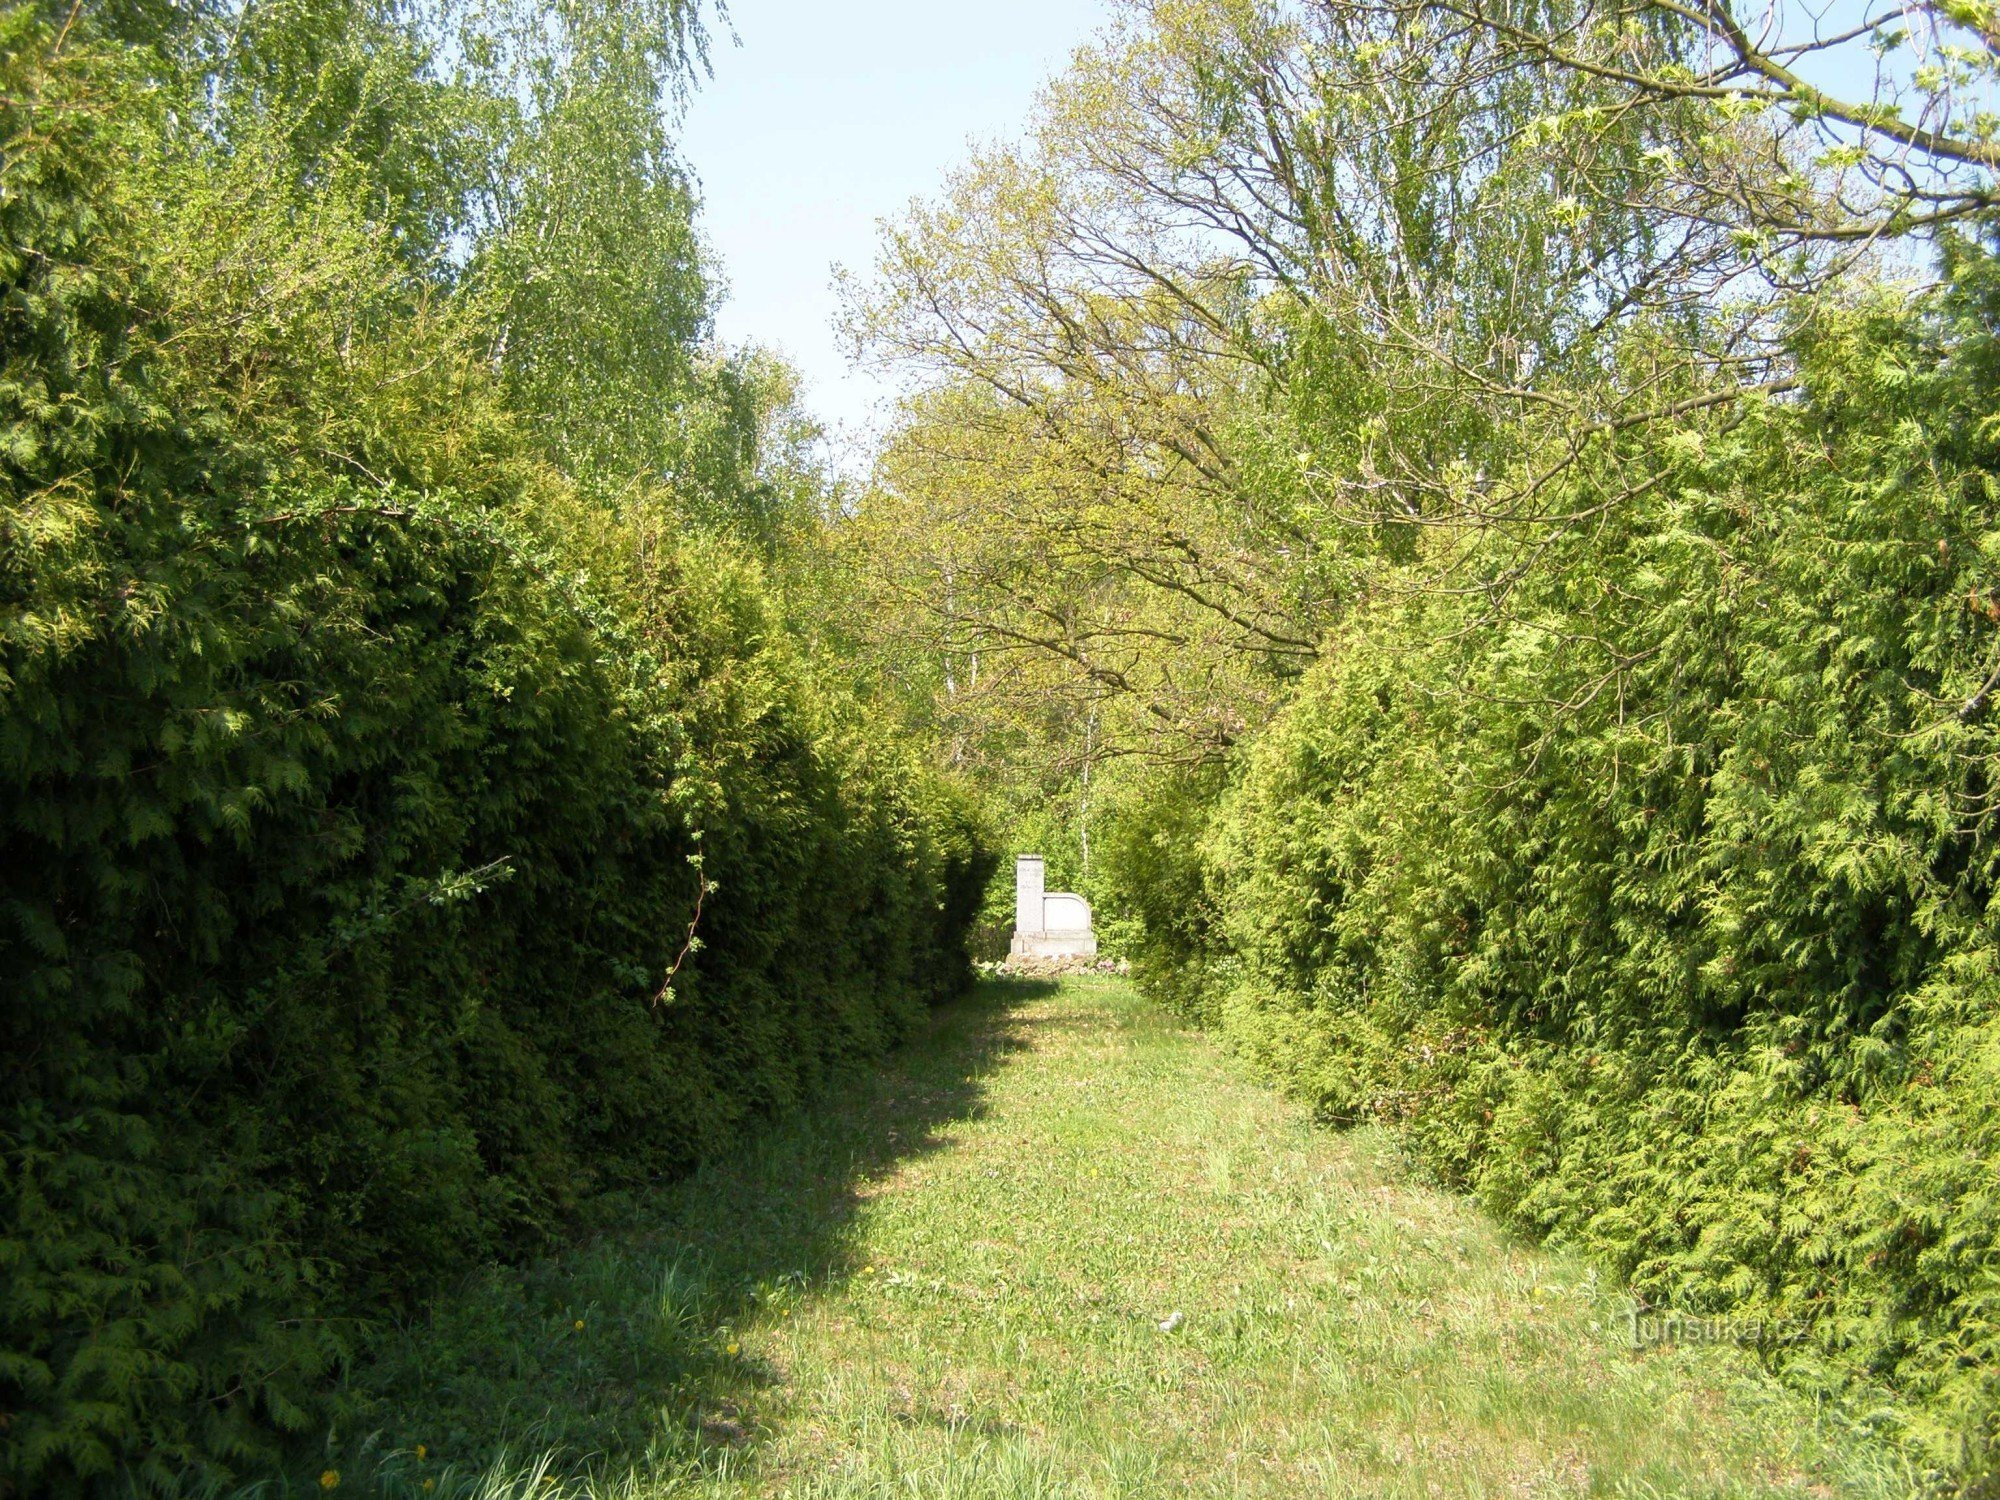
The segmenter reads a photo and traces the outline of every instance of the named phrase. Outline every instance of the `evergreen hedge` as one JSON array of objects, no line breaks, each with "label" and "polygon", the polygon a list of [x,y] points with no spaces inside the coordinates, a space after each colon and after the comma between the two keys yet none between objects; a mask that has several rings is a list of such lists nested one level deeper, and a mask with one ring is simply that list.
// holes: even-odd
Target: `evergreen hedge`
[{"label": "evergreen hedge", "polygon": [[1429,1168],[1519,1226],[1590,1253],[1650,1305],[1753,1319],[1788,1333],[1763,1351],[1793,1378],[1902,1435],[1938,1485],[1989,1493],[2000,1388],[2000,922],[1996,922],[2000,548],[1994,263],[1961,246],[1946,291],[1902,305],[1822,306],[1797,337],[1803,391],[1623,435],[1587,457],[1546,504],[1575,523],[1431,540],[1474,560],[1446,592],[1420,584],[1430,552],[1357,604],[1297,698],[1222,774],[1162,782],[1126,812],[1112,850],[1124,899],[1144,920],[1142,975],[1153,990],[1212,1025],[1332,1121],[1392,1123]]},{"label": "evergreen hedge", "polygon": [[[0,1273],[0,1495],[119,1493],[242,1476],[316,1418],[327,1378],[377,1321],[409,1307],[457,1270],[554,1232],[589,1195],[681,1172],[753,1118],[792,1105],[840,1065],[874,1055],[969,975],[964,942],[992,865],[965,802],[876,743],[799,662],[753,566],[732,547],[585,508],[550,474],[478,454],[434,486],[282,451],[176,358],[171,305],[110,182],[124,150],[115,60],[48,68],[49,30],[20,10],[5,12],[0,219]],[[482,422],[474,370],[463,415]]]}]

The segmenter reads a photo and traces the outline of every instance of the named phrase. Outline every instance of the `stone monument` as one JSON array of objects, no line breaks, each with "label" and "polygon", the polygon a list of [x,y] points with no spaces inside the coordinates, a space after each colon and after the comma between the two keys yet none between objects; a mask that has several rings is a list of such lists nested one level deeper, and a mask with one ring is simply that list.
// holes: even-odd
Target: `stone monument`
[{"label": "stone monument", "polygon": [[1088,903],[1075,894],[1045,891],[1045,862],[1042,856],[1022,855],[1016,861],[1017,910],[1011,953],[1012,958],[1085,959],[1096,957],[1097,949]]}]

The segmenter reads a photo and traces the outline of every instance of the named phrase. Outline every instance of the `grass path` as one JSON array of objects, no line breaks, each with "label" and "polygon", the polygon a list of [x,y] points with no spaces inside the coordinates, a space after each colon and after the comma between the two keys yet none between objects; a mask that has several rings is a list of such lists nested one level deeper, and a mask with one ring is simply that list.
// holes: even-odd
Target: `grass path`
[{"label": "grass path", "polygon": [[1574,1264],[1510,1240],[1460,1199],[1409,1183],[1381,1136],[1320,1131],[1200,1037],[1159,1016],[1120,981],[987,985],[879,1073],[665,1193],[645,1215],[558,1262],[470,1287],[357,1385],[357,1436],[367,1429],[372,1483],[394,1494],[464,1489],[508,1428],[517,1452],[555,1448],[555,1468],[484,1488],[632,1496],[1128,1496],[1849,1495],[1902,1493],[1733,1350],[1629,1350],[1612,1301]]}]

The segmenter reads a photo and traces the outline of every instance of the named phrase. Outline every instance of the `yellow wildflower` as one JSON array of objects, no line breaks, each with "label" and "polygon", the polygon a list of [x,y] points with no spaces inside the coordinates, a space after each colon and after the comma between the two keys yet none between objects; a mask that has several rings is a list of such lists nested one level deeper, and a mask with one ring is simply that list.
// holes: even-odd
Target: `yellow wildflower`
[{"label": "yellow wildflower", "polygon": [[574,1330],[580,1332],[585,1329],[585,1321],[582,1319],[576,1319],[573,1325]]},{"label": "yellow wildflower", "polygon": [[420,1443],[414,1448],[415,1456],[419,1462],[423,1461],[427,1458],[428,1450],[425,1444]]},{"label": "yellow wildflower", "polygon": [[335,1470],[330,1469],[323,1472],[319,1478],[319,1486],[324,1491],[330,1492],[338,1487],[340,1483],[340,1474]]},{"label": "yellow wildflower", "polygon": [[733,1356],[739,1353],[740,1345],[736,1342],[732,1341],[726,1347],[726,1351],[729,1355]]}]

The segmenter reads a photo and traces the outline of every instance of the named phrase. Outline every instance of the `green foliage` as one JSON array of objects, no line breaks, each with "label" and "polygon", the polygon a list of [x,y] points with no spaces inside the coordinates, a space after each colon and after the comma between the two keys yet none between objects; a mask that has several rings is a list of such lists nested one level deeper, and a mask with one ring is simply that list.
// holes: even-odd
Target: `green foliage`
[{"label": "green foliage", "polygon": [[[410,226],[442,222],[431,187],[405,192],[340,128],[299,159],[281,81],[198,140],[176,128],[159,57],[19,6],[0,25],[0,1057],[0,1494],[127,1493],[244,1475],[320,1420],[330,1374],[455,1271],[546,1238],[596,1193],[681,1172],[758,1116],[793,1106],[834,1070],[877,1052],[968,976],[963,943],[991,864],[964,799],[878,739],[803,663],[747,549],[721,536],[685,541],[674,492],[651,487],[612,513],[550,466],[515,381],[481,350],[480,303],[455,296]],[[420,66],[389,60],[388,74],[435,98]],[[352,55],[375,67],[386,46],[363,34]]]},{"label": "green foliage", "polygon": [[1201,840],[1215,797],[1225,785],[1221,766],[1209,765],[1175,774],[1158,773],[1122,782],[1108,818],[1102,866],[1102,906],[1106,922],[1118,930],[1121,951],[1131,956],[1135,977],[1148,994],[1193,1020],[1210,1023],[1216,1018],[1205,1000],[1218,988],[1207,963],[1217,944],[1216,913],[1208,892]]},{"label": "green foliage", "polygon": [[682,5],[658,7],[589,0],[581,5],[525,5],[500,33],[489,91],[497,98],[525,97],[517,118],[508,118],[484,210],[492,222],[468,271],[488,320],[488,337],[516,402],[545,454],[580,486],[606,499],[677,477],[676,410],[701,387],[693,351],[707,330],[711,296],[692,219],[693,189],[673,156],[655,78],[675,33],[654,11],[683,14]]},{"label": "green foliage", "polygon": [[1613,1267],[1646,1302],[1796,1324],[1803,1336],[1768,1352],[1793,1377],[1909,1440],[1941,1483],[1991,1484],[2000,1363],[2000,1100],[1993,687],[2000,615],[1993,410],[1995,261],[1960,247],[1948,291],[1911,303],[1817,304],[1797,339],[1804,394],[1630,431],[1562,476],[1548,509],[1587,524],[1430,535],[1437,553],[1460,548],[1465,590],[1402,589],[1392,574],[1331,638],[1298,698],[1250,748],[1223,789],[1172,781],[1110,846],[1146,928],[1142,973],[1172,993],[1197,992],[1214,1024],[1331,1121],[1396,1123],[1428,1166],[1511,1220]]}]

